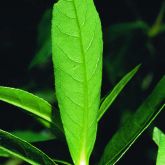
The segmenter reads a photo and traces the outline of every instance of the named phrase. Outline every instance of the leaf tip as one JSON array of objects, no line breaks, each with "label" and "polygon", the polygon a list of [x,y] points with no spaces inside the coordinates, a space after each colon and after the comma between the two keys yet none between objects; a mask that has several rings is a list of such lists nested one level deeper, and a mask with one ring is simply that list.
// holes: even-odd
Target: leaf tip
[{"label": "leaf tip", "polygon": [[142,63],[141,63],[139,64],[135,67],[135,70],[138,71],[142,65]]}]

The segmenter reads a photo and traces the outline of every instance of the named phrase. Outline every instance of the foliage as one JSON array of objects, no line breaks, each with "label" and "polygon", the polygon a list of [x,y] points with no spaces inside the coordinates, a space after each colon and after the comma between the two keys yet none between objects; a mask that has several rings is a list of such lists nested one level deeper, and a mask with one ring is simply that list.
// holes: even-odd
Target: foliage
[{"label": "foliage", "polygon": [[[88,164],[90,155],[92,151],[96,137],[97,123],[97,112],[99,107],[100,99],[101,78],[102,72],[102,39],[101,26],[99,18],[93,3],[91,0],[85,2],[81,1],[74,1],[69,3],[65,1],[59,1],[55,6],[53,10],[52,31],[52,47],[54,67],[56,93],[66,137],[69,147],[74,164]],[[65,44],[63,43],[65,40]]]},{"label": "foliage", "polygon": [[160,103],[164,103],[163,102],[165,98],[165,90],[162,91],[163,87],[164,89],[165,78],[164,76],[161,80],[150,95],[143,103],[138,109],[136,113],[130,117],[112,138],[109,142],[106,147],[100,163],[100,164],[104,165],[105,164],[115,164],[120,158],[130,147],[135,141],[149,125],[154,119],[161,111],[164,107],[164,104],[160,109]]},{"label": "foliage", "polygon": [[165,134],[160,130],[156,127],[155,127],[153,131],[153,139],[155,143],[156,143],[158,147],[158,151],[156,164],[158,165],[162,165],[165,164],[165,155],[164,157],[165,153]]},{"label": "foliage", "polygon": [[[68,145],[69,151],[66,155],[71,155],[72,160],[75,165],[88,165],[92,154],[95,150],[94,146],[97,139],[96,137],[98,124],[105,121],[100,121],[104,114],[109,110],[113,103],[128,83],[134,76],[139,69],[140,65],[138,65],[124,76],[125,72],[123,69],[122,62],[129,59],[125,56],[132,42],[132,33],[139,29],[144,32],[147,37],[152,38],[163,32],[163,27],[162,22],[164,10],[164,4],[152,28],[145,22],[141,20],[113,25],[108,29],[107,38],[105,36],[105,54],[108,54],[107,45],[112,43],[116,44],[116,41],[122,37],[129,36],[122,46],[122,49],[117,48],[117,53],[114,51],[111,53],[117,55],[116,59],[109,62],[108,55],[103,59],[104,65],[102,63],[103,48],[102,37],[102,31],[103,27],[100,22],[99,16],[94,5],[93,0],[88,0],[84,1],[74,0],[69,1],[59,0],[52,9],[46,11],[40,23],[38,30],[38,51],[28,67],[32,69],[46,63],[52,54],[55,82],[55,94],[54,99],[55,105],[52,105],[40,97],[20,89],[0,86],[0,100],[15,106],[20,110],[33,116],[36,121],[40,123],[46,132],[46,137],[42,132],[36,133],[32,131],[17,131],[8,132],[0,129],[0,156],[8,158],[17,158],[30,164],[39,165],[69,164],[70,160],[64,161],[65,157],[58,159],[55,154],[46,153],[35,147],[35,143],[39,142],[44,145],[48,140],[57,141],[63,141],[63,143]],[[109,141],[106,146],[102,155],[100,155],[100,161],[95,163],[102,165],[108,165],[115,164],[125,153],[164,108],[165,90],[165,77],[163,76],[148,97],[143,102],[141,99],[141,104],[135,113],[129,117]],[[102,67],[105,67],[106,72],[111,74],[109,80],[114,87],[108,94],[101,99]],[[165,135],[155,128],[153,139],[159,147],[157,163],[163,161],[162,152],[164,154],[162,137]],[[152,75],[148,79],[144,77],[143,89],[148,89],[152,80]],[[148,48],[151,52],[153,47],[147,41]],[[119,75],[124,77],[116,84]],[[57,149],[54,146],[54,153]],[[53,18],[50,17],[53,12]]]}]

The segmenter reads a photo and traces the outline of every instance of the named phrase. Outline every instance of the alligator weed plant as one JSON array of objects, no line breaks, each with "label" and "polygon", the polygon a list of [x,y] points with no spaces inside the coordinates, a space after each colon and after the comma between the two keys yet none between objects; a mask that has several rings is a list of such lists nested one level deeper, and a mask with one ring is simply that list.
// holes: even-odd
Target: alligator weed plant
[{"label": "alligator weed plant", "polygon": [[[62,122],[57,122],[58,115],[56,115],[57,110],[56,110],[46,101],[39,97],[25,91],[18,89],[0,86],[0,100],[18,107],[26,112],[31,114],[55,134],[57,140],[62,135],[66,136],[66,141],[68,145],[70,154],[73,162],[69,163],[63,160],[58,160],[54,157],[50,157],[39,149],[34,146],[28,141],[22,139],[11,133],[1,130],[0,131],[0,156],[5,157],[16,157],[28,163],[35,165],[49,165],[62,164],[89,165],[89,160],[95,144],[97,131],[97,127],[104,113],[107,111],[118,95],[139,69],[139,65],[125,75],[107,96],[100,100],[100,96],[102,77],[102,48],[103,50],[101,23],[97,12],[94,5],[93,0],[59,0],[54,6],[53,10],[52,27],[52,47],[55,78],[55,88],[61,119]],[[164,107],[165,91],[165,76],[158,83],[147,99],[141,104],[134,115],[119,129],[109,141],[104,150],[97,164],[102,165],[108,165],[115,164],[124,154],[161,111]],[[95,164],[91,162],[90,164]]]}]

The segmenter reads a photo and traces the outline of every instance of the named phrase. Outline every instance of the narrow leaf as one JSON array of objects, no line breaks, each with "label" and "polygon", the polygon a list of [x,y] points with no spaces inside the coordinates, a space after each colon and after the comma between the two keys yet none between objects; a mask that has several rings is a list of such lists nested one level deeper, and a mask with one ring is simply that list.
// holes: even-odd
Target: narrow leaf
[{"label": "narrow leaf", "polygon": [[29,70],[30,69],[36,66],[40,66],[47,62],[49,58],[52,59],[50,58],[51,56],[51,43],[50,36],[43,44],[42,46],[38,51],[32,60],[29,66]]},{"label": "narrow leaf", "polygon": [[55,137],[49,132],[48,131],[34,132],[30,130],[28,131],[29,130],[25,131],[20,131],[16,130],[18,131],[11,132],[11,134],[20,138],[26,141],[31,143],[35,142],[39,142],[51,140],[55,139]]},{"label": "narrow leaf", "polygon": [[38,97],[32,94],[22,90],[13,88],[5,87],[0,86],[0,100],[16,106],[21,108],[25,110],[30,113],[34,114],[34,115],[43,119],[49,122],[52,122],[51,116],[52,112],[51,105],[46,101],[41,98]]},{"label": "narrow leaf", "polygon": [[139,64],[138,66],[137,66],[131,71],[125,75],[113,89],[106,97],[102,102],[100,108],[98,112],[98,120],[97,118],[98,122],[107,110],[112,104],[115,100],[118,95],[119,95],[122,90],[132,78],[138,70],[140,66]]},{"label": "narrow leaf", "polygon": [[65,161],[61,160],[53,159],[56,163],[58,163],[66,165],[71,165],[71,164]]},{"label": "narrow leaf", "polygon": [[49,9],[45,11],[42,17],[40,23],[39,21],[38,30],[37,40],[38,52],[37,50],[36,54],[32,60],[29,66],[29,70],[30,69],[36,66],[40,66],[47,62],[48,60],[51,56],[51,21],[52,13],[52,9]]},{"label": "narrow leaf", "polygon": [[61,127],[61,123],[58,118],[59,118],[59,116],[55,116],[54,118],[54,115],[58,113],[57,110],[52,110],[52,107],[48,102],[41,98],[28,92],[18,89],[13,88],[5,87],[0,86],[0,100],[16,106],[22,108],[22,110],[27,112],[31,114],[40,119],[39,121],[42,122],[46,122],[50,124],[51,124],[52,128],[53,128],[55,135],[62,137],[63,135],[63,128]]},{"label": "narrow leaf", "polygon": [[82,0],[59,0],[57,4],[55,5],[53,11],[52,32],[53,64],[54,62],[55,81],[56,93],[61,115],[66,137],[69,147],[74,164],[79,165],[87,165],[93,148],[96,137],[97,123],[97,113],[99,108],[102,67],[102,36],[100,20],[92,0],[80,1]]},{"label": "narrow leaf", "polygon": [[0,129],[0,149],[1,149],[10,155],[14,156],[15,157],[19,158],[33,165],[55,165],[55,162],[44,153],[40,150],[33,146],[29,143],[25,141],[18,138],[19,137],[14,136],[11,134],[7,132]]},{"label": "narrow leaf", "polygon": [[[7,152],[2,149],[1,148],[0,146],[0,157],[9,158],[14,158],[15,156],[16,155],[10,154],[10,152]],[[55,159],[53,159],[54,162],[61,165],[63,164],[66,165],[71,165],[71,164],[63,160]],[[20,160],[19,158],[18,160]],[[12,160],[13,159],[11,159],[11,160]],[[14,156],[14,157],[13,157],[13,156]]]},{"label": "narrow leaf", "polygon": [[[150,124],[162,110],[163,110],[164,106],[162,106],[165,99],[165,85],[164,87],[165,81],[165,76],[164,76],[157,85],[153,91],[150,95],[138,109],[136,113],[132,116],[126,122],[112,138],[108,143],[105,149],[100,162],[99,164],[102,165],[112,165],[116,163],[124,154],[131,146],[135,141]],[[161,104],[161,109],[160,107]]]},{"label": "narrow leaf", "polygon": [[109,29],[108,32],[109,40],[112,42],[117,39],[123,35],[125,35],[133,31],[137,30],[141,30],[147,32],[149,28],[149,27],[144,21],[140,20],[138,21],[133,22],[129,22],[121,23],[112,25],[107,29]]},{"label": "narrow leaf", "polygon": [[160,11],[154,23],[150,29],[149,29],[148,33],[149,37],[154,37],[160,33],[162,29],[161,30],[161,26],[162,26],[165,13],[165,1],[162,1],[162,3]]},{"label": "narrow leaf", "polygon": [[155,126],[153,133],[153,139],[157,145],[158,147],[158,151],[156,165],[165,165],[165,134],[160,130],[156,127]]}]

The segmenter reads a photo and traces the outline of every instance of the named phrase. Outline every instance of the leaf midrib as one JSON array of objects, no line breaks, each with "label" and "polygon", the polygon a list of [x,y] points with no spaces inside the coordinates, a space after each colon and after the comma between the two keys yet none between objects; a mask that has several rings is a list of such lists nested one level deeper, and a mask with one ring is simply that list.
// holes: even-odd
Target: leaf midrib
[{"label": "leaf midrib", "polygon": [[[81,28],[79,21],[76,7],[75,0],[71,1],[73,2],[73,4],[75,12],[76,18],[76,22],[78,27],[78,31],[80,38],[80,44],[82,57],[83,63],[83,69],[84,77],[84,81],[83,85],[84,89],[83,88],[84,92],[83,96],[84,98],[84,111],[83,116],[84,124],[83,122],[84,127],[83,128],[82,135],[86,136],[85,137],[84,139],[83,137],[83,143],[82,141],[83,147],[83,151],[81,152],[84,152],[85,155],[86,143],[88,142],[86,141],[87,137],[88,119],[88,88],[87,73],[86,64],[85,53],[83,45],[82,35]],[[80,153],[82,154],[84,153]]]}]

